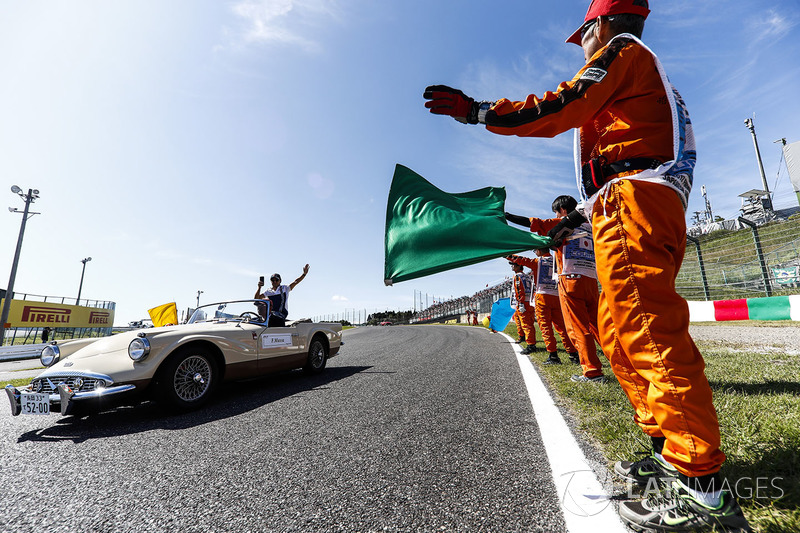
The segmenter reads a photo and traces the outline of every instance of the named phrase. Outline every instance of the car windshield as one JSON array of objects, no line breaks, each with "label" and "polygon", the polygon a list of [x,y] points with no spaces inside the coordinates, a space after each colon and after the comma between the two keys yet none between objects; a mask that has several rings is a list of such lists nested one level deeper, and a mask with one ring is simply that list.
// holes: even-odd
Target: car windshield
[{"label": "car windshield", "polygon": [[241,300],[237,301],[223,302],[205,305],[195,309],[187,323],[191,324],[205,322],[227,322],[234,321],[239,322],[266,323],[269,315],[269,308],[270,302],[267,300]]}]

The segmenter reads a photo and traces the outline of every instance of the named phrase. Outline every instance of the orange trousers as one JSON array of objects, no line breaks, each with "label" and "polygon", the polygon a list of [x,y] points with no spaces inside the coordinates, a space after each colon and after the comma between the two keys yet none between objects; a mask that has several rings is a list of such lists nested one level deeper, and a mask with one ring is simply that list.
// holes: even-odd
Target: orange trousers
[{"label": "orange trousers", "polygon": [[583,276],[572,278],[561,275],[558,280],[558,286],[561,309],[568,334],[578,352],[584,376],[591,378],[603,375],[602,365],[596,351],[595,340],[600,340],[597,320],[598,312],[599,292],[597,282],[594,278]]},{"label": "orange trousers", "polygon": [[569,337],[567,333],[560,305],[560,300],[557,295],[537,293],[534,295],[537,320],[543,341],[548,352],[557,352],[557,342],[553,329],[557,332],[561,338],[565,349],[567,353],[575,353],[576,349]]},{"label": "orange trousers", "polygon": [[522,325],[519,311],[515,310],[512,316],[515,323],[519,339],[524,342],[526,338],[524,329],[523,329]]},{"label": "orange trousers", "polygon": [[693,477],[716,473],[726,458],[721,451],[718,419],[712,401],[712,392],[704,373],[705,363],[689,334],[689,304],[675,291],[675,281],[685,253],[686,231],[684,211],[677,194],[661,184],[638,181],[623,180],[611,185],[607,196],[598,200],[592,221],[598,277],[603,288],[598,319],[604,353],[608,356],[613,370],[634,409],[634,420],[648,436],[666,438],[662,455],[683,474]]},{"label": "orange trousers", "polygon": [[536,320],[535,309],[528,304],[525,304],[525,312],[523,313],[518,310],[517,309],[513,315],[517,326],[517,330],[520,338],[524,338],[526,343],[530,345],[536,345],[536,331],[535,326]]}]

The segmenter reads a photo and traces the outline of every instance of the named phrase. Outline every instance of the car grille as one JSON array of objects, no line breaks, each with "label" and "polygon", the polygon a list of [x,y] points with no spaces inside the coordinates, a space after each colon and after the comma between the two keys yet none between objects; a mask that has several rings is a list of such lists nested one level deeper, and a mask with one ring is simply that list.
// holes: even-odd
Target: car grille
[{"label": "car grille", "polygon": [[32,391],[51,394],[58,393],[57,388],[60,383],[65,383],[75,392],[82,392],[93,391],[100,385],[105,386],[106,381],[82,376],[57,376],[59,377],[40,378],[34,379],[31,383]]}]

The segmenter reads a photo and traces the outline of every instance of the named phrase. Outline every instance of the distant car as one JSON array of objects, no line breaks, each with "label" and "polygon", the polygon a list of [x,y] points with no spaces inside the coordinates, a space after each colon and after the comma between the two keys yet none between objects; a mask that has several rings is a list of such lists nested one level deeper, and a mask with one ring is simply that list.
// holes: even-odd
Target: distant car
[{"label": "distant car", "polygon": [[196,309],[187,324],[125,332],[108,337],[49,343],[42,351],[40,360],[46,369],[27,386],[19,388],[8,385],[5,389],[10,401],[12,414],[49,414],[57,405],[62,415],[72,414],[84,406],[102,406],[129,403],[142,398],[154,398],[164,405],[181,410],[196,408],[207,402],[221,382],[258,376],[289,369],[302,368],[309,373],[319,373],[325,368],[327,359],[336,355],[342,345],[342,326],[338,323],[293,322],[284,327],[267,327],[269,300],[240,300],[210,304]]},{"label": "distant car", "polygon": [[384,321],[379,324],[382,326],[391,326],[392,324],[392,322],[390,321]]}]

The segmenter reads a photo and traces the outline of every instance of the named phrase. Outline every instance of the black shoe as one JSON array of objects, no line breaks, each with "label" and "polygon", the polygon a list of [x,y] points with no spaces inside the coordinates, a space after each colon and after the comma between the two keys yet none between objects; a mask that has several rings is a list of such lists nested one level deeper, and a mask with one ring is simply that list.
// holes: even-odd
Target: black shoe
[{"label": "black shoe", "polygon": [[720,504],[715,507],[710,507],[700,502],[688,493],[685,486],[676,480],[667,489],[657,492],[652,496],[640,501],[629,501],[621,502],[619,508],[620,516],[628,526],[637,531],[652,531],[663,532],[674,531],[685,532],[712,529],[732,533],[751,533],[752,531],[734,495],[727,491],[723,491]]},{"label": "black shoe", "polygon": [[631,462],[627,461],[617,461],[614,466],[614,471],[624,479],[630,483],[634,483],[642,487],[647,486],[651,479],[669,481],[678,477],[678,471],[670,464],[656,458],[654,451],[638,453],[647,456],[639,460]]},{"label": "black shoe", "polygon": [[580,365],[580,361],[579,354],[576,352],[570,352],[572,353],[568,353],[569,358],[571,362],[571,363]]},{"label": "black shoe", "polygon": [[558,365],[562,364],[562,362],[559,357],[557,353],[558,352],[550,352],[549,355],[548,359],[547,359],[541,364],[546,365]]}]

